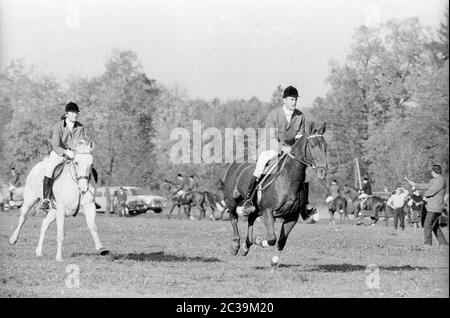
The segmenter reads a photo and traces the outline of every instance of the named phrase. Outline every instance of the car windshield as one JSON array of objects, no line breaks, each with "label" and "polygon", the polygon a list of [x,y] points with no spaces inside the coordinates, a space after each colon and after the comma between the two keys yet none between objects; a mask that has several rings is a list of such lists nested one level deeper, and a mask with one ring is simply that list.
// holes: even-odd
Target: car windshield
[{"label": "car windshield", "polygon": [[145,189],[139,188],[132,188],[131,190],[130,188],[131,195],[149,195],[149,194]]}]

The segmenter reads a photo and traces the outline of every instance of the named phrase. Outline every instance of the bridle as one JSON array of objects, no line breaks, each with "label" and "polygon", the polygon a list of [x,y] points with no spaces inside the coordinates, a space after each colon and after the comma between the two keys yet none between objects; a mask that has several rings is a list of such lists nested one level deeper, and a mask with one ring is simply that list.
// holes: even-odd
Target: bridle
[{"label": "bridle", "polygon": [[[79,176],[78,173],[76,166],[73,163],[73,159],[71,160],[71,164],[74,168],[73,171],[75,172],[73,173],[72,174],[72,169],[69,169],[72,180],[79,186],[79,181],[85,179],[88,181],[90,180],[90,176],[92,171],[92,163],[89,167],[89,169],[87,169],[87,171],[86,175]],[[76,155],[79,154],[92,154],[89,152],[78,152],[74,154]],[[88,186],[88,190],[89,192],[89,188]]]},{"label": "bridle", "polygon": [[[276,166],[277,166],[280,161],[283,161],[281,167],[278,171],[276,175],[266,184],[262,187],[259,189],[262,191],[268,188],[282,172],[286,163],[287,159],[283,160],[287,157],[287,158],[291,158],[307,166],[311,166],[315,171],[317,168],[313,159],[311,162],[304,159],[305,154],[303,154],[302,158],[299,158],[295,156],[290,153],[283,153],[281,157],[279,159],[278,163],[274,164],[272,169]],[[318,134],[314,134],[306,137],[305,148],[309,147],[308,142],[309,139],[316,138],[320,138],[324,139],[323,135]],[[269,175],[269,173],[268,173],[261,182],[264,182]],[[296,143],[300,142],[300,138],[299,140],[291,147],[295,147]],[[251,167],[250,165],[246,168]],[[271,171],[273,170],[268,170]]]},{"label": "bridle", "polygon": [[[313,168],[315,170],[317,170],[314,160],[308,161],[303,158],[307,156],[304,154],[301,159],[295,156],[290,153],[286,154],[291,158],[307,166],[309,166]],[[323,139],[324,143],[325,141],[323,135],[317,134],[313,134],[315,135],[310,135],[306,137],[305,148],[308,147],[310,147],[308,143],[308,140],[314,138],[318,138]],[[295,146],[294,144],[293,148]]]}]

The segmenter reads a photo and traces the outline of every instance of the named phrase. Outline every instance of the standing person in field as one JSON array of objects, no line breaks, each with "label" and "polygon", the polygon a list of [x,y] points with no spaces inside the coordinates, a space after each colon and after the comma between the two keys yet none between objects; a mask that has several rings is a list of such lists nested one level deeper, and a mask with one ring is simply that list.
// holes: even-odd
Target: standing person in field
[{"label": "standing person in field", "polygon": [[398,185],[393,195],[391,195],[387,202],[387,205],[391,207],[393,209],[394,223],[394,230],[393,234],[395,235],[398,228],[398,220],[400,220],[400,226],[403,231],[405,228],[405,216],[403,210],[404,205],[409,193],[404,189],[399,186],[401,185]]},{"label": "standing person in field", "polygon": [[419,190],[415,189],[414,189],[412,193],[411,198],[408,202],[409,207],[410,205],[411,211],[411,221],[415,230],[419,228],[419,223],[423,228],[423,224],[421,221],[423,216],[422,216],[425,212],[425,206],[426,202],[424,200],[422,195],[421,195]]},{"label": "standing person in field", "polygon": [[126,215],[128,214],[127,209],[127,193],[123,187],[121,186],[118,191],[117,194],[117,198],[119,210],[119,215]]},{"label": "standing person in field", "polygon": [[328,190],[328,195],[326,199],[326,203],[333,209],[335,209],[335,206],[334,201],[340,194],[340,187],[337,180],[333,179],[330,187]]},{"label": "standing person in field", "polygon": [[447,187],[444,179],[442,175],[442,166],[434,164],[431,171],[432,178],[429,183],[416,183],[405,178],[409,184],[417,189],[425,191],[424,196],[424,200],[427,202],[426,207],[427,211],[424,223],[424,248],[429,250],[432,246],[432,233],[434,233],[438,241],[440,247],[444,246],[447,247],[448,243],[442,231],[439,223],[439,219],[444,209],[445,196]]},{"label": "standing person in field", "polygon": [[14,192],[17,188],[21,187],[20,176],[20,175],[15,168],[16,167],[12,167],[11,170],[11,177],[9,181],[9,187],[8,189],[10,197],[10,201],[13,201],[13,198]]}]

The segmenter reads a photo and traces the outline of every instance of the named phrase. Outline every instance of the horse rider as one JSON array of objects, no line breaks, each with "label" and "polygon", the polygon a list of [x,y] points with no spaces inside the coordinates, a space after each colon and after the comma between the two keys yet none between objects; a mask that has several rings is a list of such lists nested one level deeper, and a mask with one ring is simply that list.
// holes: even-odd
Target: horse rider
[{"label": "horse rider", "polygon": [[183,176],[181,173],[178,173],[177,178],[176,185],[176,189],[174,197],[177,202],[180,203],[186,194],[189,186],[188,185]]},{"label": "horse rider", "polygon": [[198,185],[195,179],[194,180],[194,175],[192,175],[189,177],[188,184],[188,192],[194,191],[198,186]]},{"label": "horse rider", "polygon": [[[79,122],[77,120],[80,110],[77,104],[72,101],[65,105],[65,113],[61,118],[61,120],[54,124],[52,131],[52,137],[51,142],[52,150],[48,158],[43,183],[43,200],[41,206],[41,210],[48,211],[50,207],[50,199],[53,173],[55,168],[58,164],[62,163],[65,157],[68,158],[73,159],[75,155],[74,151],[70,150],[69,146],[70,142],[81,139],[88,140],[88,138],[83,125]],[[100,207],[96,202],[96,208]]]},{"label": "horse rider", "polygon": [[13,196],[15,189],[21,187],[20,176],[15,167],[12,167],[11,170],[11,177],[9,181],[9,186],[8,190],[9,192],[10,200],[13,201]]},{"label": "horse rider", "polygon": [[371,185],[367,176],[365,176],[362,181],[363,184],[361,189],[360,190],[361,194],[357,197],[361,200],[361,209],[364,210],[367,206],[367,204],[366,199],[370,196],[372,195]]},{"label": "horse rider", "polygon": [[328,191],[329,192],[327,198],[326,197],[326,202],[330,208],[331,207],[334,211],[335,207],[334,205],[334,201],[339,195],[340,191],[340,187],[337,180],[333,179],[330,187]]},{"label": "horse rider", "polygon": [[[298,138],[305,134],[305,116],[300,110],[296,108],[299,95],[296,87],[288,86],[283,93],[283,105],[271,111],[267,116],[265,127],[267,129],[275,129],[276,135],[270,134],[271,138],[270,143],[270,149],[261,152],[257,159],[256,166],[251,179],[243,206],[243,215],[248,216],[251,212],[255,211],[251,198],[254,191],[258,183],[267,162],[276,157],[282,153],[290,153],[292,146]],[[305,188],[307,187],[305,182]]]}]

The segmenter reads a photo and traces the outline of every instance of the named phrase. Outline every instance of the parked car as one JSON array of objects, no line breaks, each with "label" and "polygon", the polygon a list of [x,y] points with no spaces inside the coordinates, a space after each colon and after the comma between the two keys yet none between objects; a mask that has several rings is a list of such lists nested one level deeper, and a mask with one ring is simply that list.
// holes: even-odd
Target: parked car
[{"label": "parked car", "polygon": [[[127,201],[126,203],[130,214],[143,213],[147,212],[148,210],[152,210],[156,213],[160,213],[166,206],[168,200],[164,197],[152,194],[148,190],[138,187],[123,186],[123,187],[127,194]],[[101,207],[96,212],[105,212],[107,194],[106,193],[106,187],[100,187],[96,189],[96,201]],[[115,193],[119,190],[119,186],[113,186],[109,188],[110,197],[110,201],[114,211],[118,203],[115,197]]]}]

